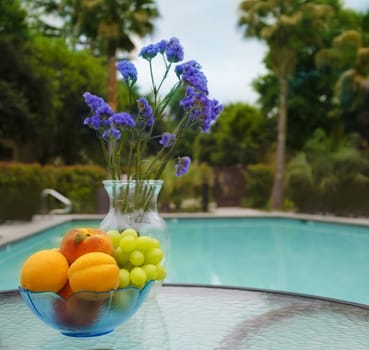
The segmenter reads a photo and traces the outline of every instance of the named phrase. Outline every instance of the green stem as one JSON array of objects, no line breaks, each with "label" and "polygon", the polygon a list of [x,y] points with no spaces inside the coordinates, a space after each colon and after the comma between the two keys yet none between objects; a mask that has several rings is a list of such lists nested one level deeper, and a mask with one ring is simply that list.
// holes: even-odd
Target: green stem
[{"label": "green stem", "polygon": [[141,167],[140,150],[140,143],[138,140],[136,147],[136,172],[135,176],[136,180],[140,180],[141,178]]},{"label": "green stem", "polygon": [[108,150],[106,146],[103,138],[101,137],[99,137],[100,143],[101,143],[101,147],[103,152],[103,155],[108,166],[108,167],[110,174],[111,178],[113,176],[112,172],[113,172],[112,166]]},{"label": "green stem", "polygon": [[181,85],[182,84],[181,82],[177,82],[171,89],[169,92],[161,102],[156,108],[156,112],[157,118],[155,119],[159,120],[164,116],[164,112],[175,93]]},{"label": "green stem", "polygon": [[[161,159],[161,164],[155,175],[152,179],[159,179],[171,156],[174,152],[177,143],[181,136],[183,132],[189,124],[190,123],[189,119],[186,114],[180,121],[174,131],[174,134],[176,134],[176,138],[173,143],[169,148],[165,147],[162,147],[161,149],[155,157],[150,163],[145,175],[149,176],[150,172],[156,163],[160,161]],[[164,153],[167,152],[166,154]]]},{"label": "green stem", "polygon": [[160,83],[159,84],[158,89],[157,87],[157,92],[159,92],[163,84],[167,77],[169,72],[172,65],[172,63],[168,64],[166,63],[165,58],[163,55],[164,59],[164,61],[166,68],[166,70]]},{"label": "green stem", "polygon": [[129,182],[131,175],[131,166],[132,158],[134,143],[132,142],[130,142],[130,146],[128,158],[127,171],[127,179]]}]

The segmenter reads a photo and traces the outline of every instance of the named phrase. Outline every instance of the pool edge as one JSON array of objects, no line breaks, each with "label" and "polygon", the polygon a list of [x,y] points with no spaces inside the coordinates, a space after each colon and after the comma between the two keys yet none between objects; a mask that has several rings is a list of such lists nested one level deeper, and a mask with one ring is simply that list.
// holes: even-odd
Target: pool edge
[{"label": "pool edge", "polygon": [[[210,218],[267,218],[271,219],[276,218],[287,219],[304,220],[309,221],[335,224],[352,225],[365,227],[369,227],[369,218],[361,218],[341,217],[325,215],[317,215],[297,213],[273,212],[258,211],[253,209],[235,208],[230,207],[228,208],[218,208],[211,212],[189,213],[160,213],[163,218],[183,219]],[[0,224],[0,247],[40,232],[44,230],[69,221],[84,220],[103,220],[104,214],[69,214],[67,215],[38,215],[34,216],[33,220],[29,222],[24,222],[5,224]]]}]

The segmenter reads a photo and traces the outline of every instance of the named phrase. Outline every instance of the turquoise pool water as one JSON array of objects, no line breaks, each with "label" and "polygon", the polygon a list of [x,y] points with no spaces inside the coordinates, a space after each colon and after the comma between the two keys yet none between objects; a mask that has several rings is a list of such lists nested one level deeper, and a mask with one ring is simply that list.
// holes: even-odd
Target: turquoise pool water
[{"label": "turquoise pool water", "polygon": [[[369,305],[369,227],[356,226],[287,219],[254,218],[199,219],[167,219],[171,236],[167,282],[224,285],[269,289],[308,294],[345,300]],[[17,288],[19,272],[23,262],[27,256],[40,249],[58,246],[62,236],[69,228],[80,226],[98,226],[98,221],[72,221],[11,244],[0,247],[0,290]]]}]

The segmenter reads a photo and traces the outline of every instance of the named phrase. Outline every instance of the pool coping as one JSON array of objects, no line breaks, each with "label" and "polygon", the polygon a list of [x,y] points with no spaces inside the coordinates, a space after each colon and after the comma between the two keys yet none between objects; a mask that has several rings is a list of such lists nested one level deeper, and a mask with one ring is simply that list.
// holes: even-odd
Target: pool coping
[{"label": "pool coping", "polygon": [[[364,218],[342,217],[327,215],[319,215],[285,212],[279,212],[273,211],[269,212],[251,209],[235,207],[227,207],[223,208],[216,208],[209,212],[202,212],[194,213],[190,212],[182,213],[161,213],[163,218],[218,218],[281,218],[302,220],[329,223],[343,224],[369,227],[369,218]],[[32,220],[28,222],[9,222],[0,225],[0,247],[7,244],[37,233],[44,230],[69,221],[84,220],[102,220],[105,214],[55,214],[53,215],[35,215]]]}]

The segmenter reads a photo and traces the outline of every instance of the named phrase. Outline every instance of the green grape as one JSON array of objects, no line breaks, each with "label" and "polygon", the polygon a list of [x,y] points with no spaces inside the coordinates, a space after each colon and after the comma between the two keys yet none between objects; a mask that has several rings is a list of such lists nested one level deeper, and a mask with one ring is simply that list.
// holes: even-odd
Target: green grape
[{"label": "green grape", "polygon": [[130,283],[130,272],[127,270],[122,268],[122,269],[119,270],[119,288],[123,288],[127,287]]},{"label": "green grape", "polygon": [[138,236],[136,243],[137,243],[136,248],[140,250],[147,250],[154,247],[154,242],[153,238],[152,238],[148,236],[140,236],[139,238]]},{"label": "green grape", "polygon": [[158,275],[158,273],[157,266],[152,264],[145,264],[147,265],[143,265],[142,268],[146,273],[147,277],[147,280],[156,280]]},{"label": "green grape", "polygon": [[134,250],[130,253],[129,258],[129,260],[131,264],[135,266],[139,266],[143,265],[145,256],[144,255],[140,250]]},{"label": "green grape", "polygon": [[129,271],[131,271],[135,266],[131,264],[132,263],[128,261],[123,267]]},{"label": "green grape", "polygon": [[120,267],[124,267],[124,265],[128,263],[129,259],[129,254],[125,252],[124,253],[120,247],[119,247],[115,249],[113,255],[119,266]]},{"label": "green grape", "polygon": [[125,235],[127,236],[122,237],[120,241],[119,245],[123,252],[129,252],[133,251],[136,247],[136,238],[130,235]]},{"label": "green grape", "polygon": [[112,242],[114,247],[116,248],[120,245],[119,244],[121,237],[120,233],[116,230],[111,230],[107,232],[107,233],[110,238]]},{"label": "green grape", "polygon": [[152,264],[156,265],[159,264],[163,257],[163,253],[161,249],[159,248],[150,248],[149,250],[145,251],[145,263],[148,264]]},{"label": "green grape", "polygon": [[131,237],[137,238],[138,236],[138,234],[136,230],[129,228],[127,229],[125,229],[121,234],[121,238],[124,237],[129,236],[133,236]]},{"label": "green grape", "polygon": [[125,311],[132,308],[132,306],[136,301],[135,294],[133,293],[115,293],[113,297],[113,299],[114,309],[118,309],[120,311]]},{"label": "green grape", "polygon": [[156,268],[157,266],[157,280],[161,280],[165,279],[167,273],[166,272],[165,268],[161,265],[157,265]]},{"label": "green grape", "polygon": [[160,248],[160,244],[159,240],[158,240],[154,238],[152,238],[152,248]]},{"label": "green grape", "polygon": [[131,270],[130,275],[130,279],[133,285],[139,288],[143,287],[147,279],[147,276],[145,271],[140,267],[135,267]]}]

